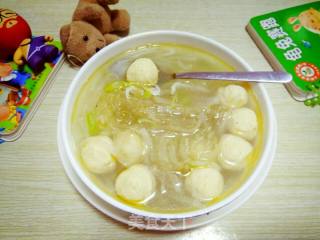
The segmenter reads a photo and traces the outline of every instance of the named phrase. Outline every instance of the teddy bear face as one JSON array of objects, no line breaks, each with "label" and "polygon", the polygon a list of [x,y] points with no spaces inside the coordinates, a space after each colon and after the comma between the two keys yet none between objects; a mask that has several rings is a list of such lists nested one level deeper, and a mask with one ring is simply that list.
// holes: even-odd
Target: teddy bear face
[{"label": "teddy bear face", "polygon": [[102,34],[93,26],[85,22],[79,21],[75,21],[61,28],[60,35],[67,57],[72,64],[77,65],[81,65],[89,59],[93,55],[105,46],[106,44],[105,40]]}]

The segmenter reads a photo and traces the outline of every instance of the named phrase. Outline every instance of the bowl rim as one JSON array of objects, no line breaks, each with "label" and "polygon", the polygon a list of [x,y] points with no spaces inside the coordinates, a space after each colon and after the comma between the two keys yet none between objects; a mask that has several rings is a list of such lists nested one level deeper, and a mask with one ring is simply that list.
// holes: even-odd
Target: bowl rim
[{"label": "bowl rim", "polygon": [[[80,87],[78,83],[85,76],[87,71],[92,75],[97,68],[94,63],[100,58],[102,58],[105,53],[122,45],[128,44],[127,50],[131,49],[130,42],[145,38],[166,35],[192,39],[194,41],[205,43],[223,52],[249,72],[253,70],[244,59],[243,59],[232,50],[228,48],[216,41],[200,35],[188,32],[169,30],[157,30],[135,34],[119,40],[111,44],[104,48],[87,61],[78,72],[72,81],[66,93],[61,107],[62,113],[61,115],[62,119],[61,123],[62,135],[61,140],[65,147],[67,156],[71,163],[71,165],[84,184],[90,189],[100,198],[115,207],[132,214],[160,219],[177,219],[194,217],[208,213],[228,205],[233,200],[239,197],[254,181],[258,176],[265,178],[266,174],[261,174],[263,163],[268,161],[271,167],[272,159],[267,159],[268,153],[272,148],[272,141],[276,133],[276,127],[275,114],[270,100],[264,88],[261,84],[254,84],[259,90],[266,109],[265,116],[265,146],[262,152],[258,163],[252,173],[237,190],[224,199],[217,203],[201,209],[178,213],[160,213],[148,211],[129,206],[115,199],[104,192],[92,182],[82,169],[78,161],[72,152],[73,147],[68,135],[70,132],[70,121],[74,104],[77,96],[73,94],[76,88],[78,94],[81,87],[87,80],[83,80]],[[270,170],[268,166],[265,171]]]}]

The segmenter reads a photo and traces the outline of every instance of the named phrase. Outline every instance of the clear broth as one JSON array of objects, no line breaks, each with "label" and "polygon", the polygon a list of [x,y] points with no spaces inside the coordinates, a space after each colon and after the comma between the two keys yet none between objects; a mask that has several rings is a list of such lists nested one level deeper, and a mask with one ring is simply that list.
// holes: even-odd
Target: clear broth
[{"label": "clear broth", "polygon": [[[240,171],[221,171],[225,182],[223,194],[211,201],[203,202],[193,199],[184,189],[176,186],[183,184],[183,179],[190,171],[192,164],[177,166],[168,167],[168,162],[154,164],[153,160],[157,158],[153,153],[162,151],[151,151],[150,155],[144,159],[144,163],[152,165],[157,179],[157,192],[151,200],[145,203],[139,204],[128,202],[117,196],[114,189],[115,178],[124,168],[119,163],[116,171],[112,174],[98,175],[90,173],[84,165],[79,154],[79,145],[83,139],[91,135],[113,135],[115,130],[108,127],[89,132],[87,123],[88,114],[101,105],[101,99],[106,98],[105,87],[110,81],[124,80],[126,69],[136,58],[143,57],[151,58],[162,72],[215,71],[235,71],[232,67],[225,63],[215,56],[204,51],[187,46],[168,43],[149,44],[122,53],[109,60],[97,69],[82,88],[77,98],[72,117],[72,132],[75,144],[75,151],[84,170],[93,182],[103,191],[114,198],[128,205],[151,212],[170,213],[186,212],[207,207],[220,201],[234,192],[243,184],[253,171],[261,154],[263,131],[263,119],[256,95],[249,84],[245,83],[238,84],[247,90],[250,99],[246,106],[254,110],[258,120],[258,135],[252,143],[255,148],[246,163],[246,167]],[[182,87],[177,93],[176,101],[182,106],[190,107],[191,111],[198,112],[203,110],[203,103],[216,93],[217,89],[230,83],[223,81],[172,80],[172,82],[163,82],[159,83],[161,91],[166,91],[175,81],[191,86],[199,91],[195,91]],[[153,145],[159,147],[159,142],[167,142],[167,146],[172,144],[178,137],[191,139],[199,133],[190,133],[191,126],[186,136],[176,134],[172,135],[170,129],[163,129],[162,133],[155,131],[151,136]],[[206,118],[205,122],[206,128],[214,127],[215,137],[219,138],[224,132],[223,125],[225,110],[218,108],[212,110],[216,115],[212,119]],[[137,121],[136,116],[124,116],[128,121],[117,127],[124,129],[126,124],[130,127],[139,124],[152,133],[152,125],[147,122],[142,123]],[[191,117],[190,126],[194,123]],[[166,127],[168,123],[160,125]],[[181,131],[178,127],[175,131]],[[111,106],[102,106],[108,108]]]}]

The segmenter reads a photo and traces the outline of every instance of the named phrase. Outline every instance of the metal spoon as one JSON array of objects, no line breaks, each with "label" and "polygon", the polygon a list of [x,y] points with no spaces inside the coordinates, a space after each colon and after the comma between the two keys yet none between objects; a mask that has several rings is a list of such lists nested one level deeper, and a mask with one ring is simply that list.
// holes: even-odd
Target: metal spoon
[{"label": "metal spoon", "polygon": [[262,71],[258,72],[195,72],[175,73],[171,74],[165,73],[160,71],[159,76],[160,80],[181,79],[188,79],[211,80],[219,80],[240,81],[253,82],[276,83],[288,83],[292,80],[292,76],[285,72]]}]

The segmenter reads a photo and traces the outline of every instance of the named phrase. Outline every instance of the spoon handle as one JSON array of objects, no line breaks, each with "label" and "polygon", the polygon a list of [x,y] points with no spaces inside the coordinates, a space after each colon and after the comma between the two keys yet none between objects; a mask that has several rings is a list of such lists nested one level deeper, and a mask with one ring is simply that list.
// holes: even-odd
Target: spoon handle
[{"label": "spoon handle", "polygon": [[278,83],[288,83],[292,80],[292,76],[285,72],[262,71],[258,72],[194,72],[178,73],[174,75],[174,78],[187,79],[192,79],[213,80],[221,80],[240,81],[255,82]]}]

